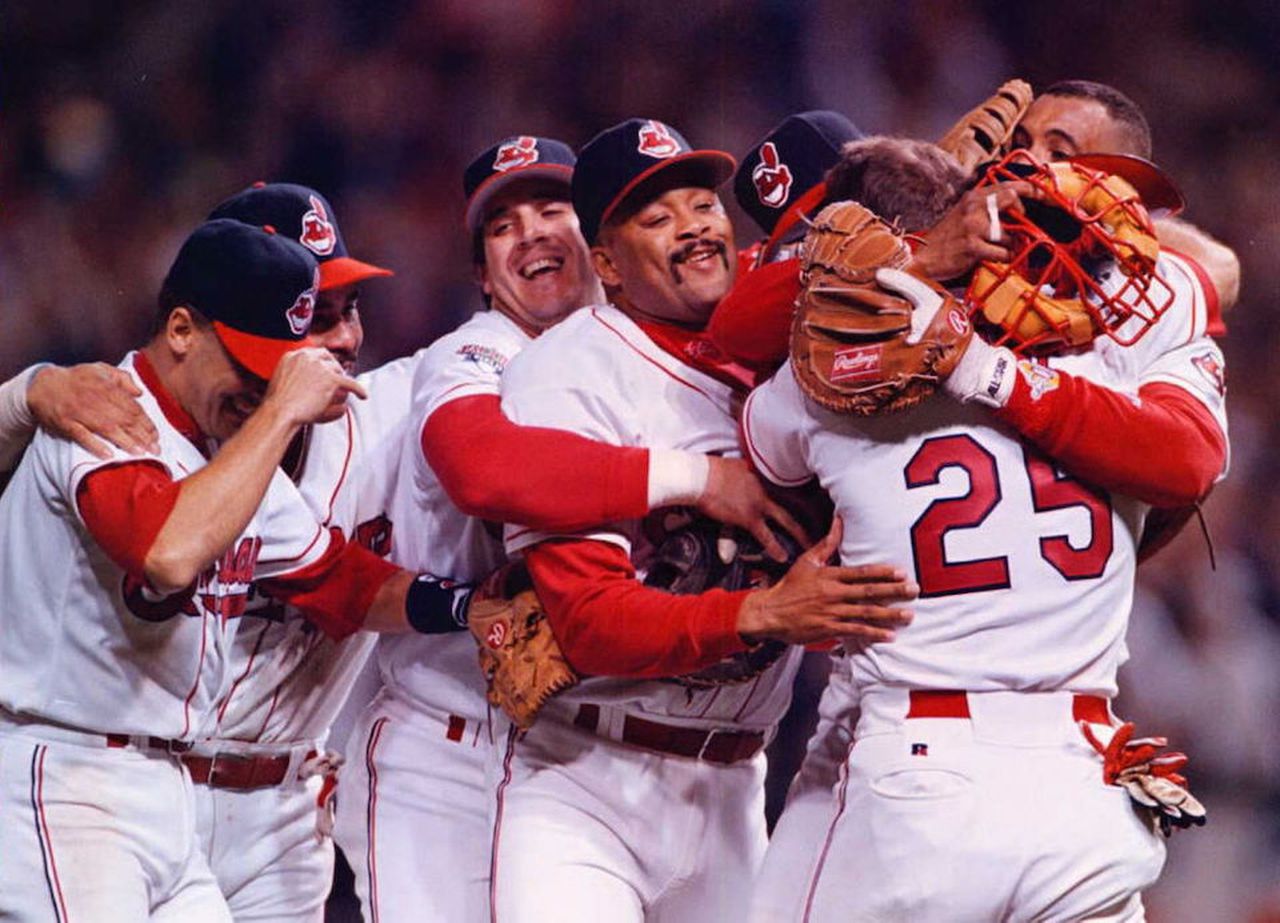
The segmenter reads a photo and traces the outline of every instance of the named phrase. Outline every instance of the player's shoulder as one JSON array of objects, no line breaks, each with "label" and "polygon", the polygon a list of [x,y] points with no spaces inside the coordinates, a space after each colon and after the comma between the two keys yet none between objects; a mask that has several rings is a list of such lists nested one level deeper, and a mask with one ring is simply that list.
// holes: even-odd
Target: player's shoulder
[{"label": "player's shoulder", "polygon": [[631,321],[621,312],[610,306],[589,306],[577,310],[532,341],[512,363],[504,380],[504,386],[520,384],[533,376],[542,383],[561,382],[598,381],[601,375],[610,376],[618,369],[608,345],[612,335],[609,330],[621,327],[636,329]]},{"label": "player's shoulder", "polygon": [[1210,321],[1210,305],[1211,289],[1207,288],[1203,273],[1193,261],[1179,254],[1162,251],[1157,261],[1155,279],[1146,292],[1147,299],[1160,310],[1158,317],[1144,335],[1134,343],[1133,349],[1140,354],[1152,358],[1183,346],[1206,336]]},{"label": "player's shoulder", "polygon": [[440,337],[419,353],[415,369],[418,376],[458,363],[472,364],[498,375],[503,373],[508,363],[529,344],[530,338],[511,320],[496,310],[486,310],[478,312],[454,330]]}]

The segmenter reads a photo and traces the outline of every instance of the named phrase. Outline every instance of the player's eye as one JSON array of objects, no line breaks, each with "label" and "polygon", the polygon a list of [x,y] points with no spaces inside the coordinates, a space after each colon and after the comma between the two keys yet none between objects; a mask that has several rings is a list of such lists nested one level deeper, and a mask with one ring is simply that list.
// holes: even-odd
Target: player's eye
[{"label": "player's eye", "polygon": [[567,213],[568,209],[562,205],[554,205],[545,207],[542,211],[542,216],[546,218],[557,218]]},{"label": "player's eye", "polygon": [[496,222],[489,227],[489,236],[494,237],[500,236],[511,230],[513,223],[510,221],[504,221],[500,222]]}]

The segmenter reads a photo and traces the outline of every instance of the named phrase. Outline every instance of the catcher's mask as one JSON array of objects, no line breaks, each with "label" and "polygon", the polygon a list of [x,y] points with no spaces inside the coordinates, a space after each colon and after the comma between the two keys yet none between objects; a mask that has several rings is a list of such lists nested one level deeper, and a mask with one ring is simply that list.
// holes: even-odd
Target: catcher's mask
[{"label": "catcher's mask", "polygon": [[1173,302],[1174,292],[1155,270],[1159,248],[1149,214],[1135,189],[1126,180],[1068,161],[1041,163],[1024,150],[1016,150],[986,169],[977,188],[1014,180],[1028,182],[1038,190],[1039,199],[1024,199],[1024,212],[1001,212],[999,225],[1012,240],[1009,262],[982,261],[974,272],[965,298],[994,331],[994,340],[1019,352],[1045,352],[1085,345],[1101,333],[1126,346],[1137,342]]}]

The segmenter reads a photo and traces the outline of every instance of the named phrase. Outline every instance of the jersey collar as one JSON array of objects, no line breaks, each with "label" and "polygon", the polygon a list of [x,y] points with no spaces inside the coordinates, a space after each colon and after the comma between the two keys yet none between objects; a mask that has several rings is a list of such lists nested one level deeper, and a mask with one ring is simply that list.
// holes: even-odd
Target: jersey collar
[{"label": "jersey collar", "polygon": [[664,323],[631,315],[633,322],[659,347],[675,357],[684,364],[700,371],[738,391],[750,390],[757,382],[757,373],[734,362],[719,349],[705,331],[693,331],[677,325]]},{"label": "jersey collar", "polygon": [[153,395],[167,421],[207,457],[208,438],[203,434],[195,420],[178,403],[162,383],[160,377],[147,357],[142,351],[134,352],[133,362],[135,370],[144,385]]}]

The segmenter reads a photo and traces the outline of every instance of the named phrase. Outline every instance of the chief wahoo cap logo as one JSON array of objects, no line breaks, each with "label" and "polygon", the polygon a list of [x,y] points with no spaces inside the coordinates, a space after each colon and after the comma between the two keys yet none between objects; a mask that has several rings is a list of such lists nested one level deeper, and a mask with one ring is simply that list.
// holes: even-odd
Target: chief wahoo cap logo
[{"label": "chief wahoo cap logo", "polygon": [[793,176],[788,166],[781,162],[775,145],[771,140],[763,144],[760,149],[760,162],[752,171],[751,176],[761,203],[770,208],[780,208],[787,203],[793,181]]},{"label": "chief wahoo cap logo", "polygon": [[336,246],[337,236],[323,203],[316,195],[310,195],[309,199],[311,207],[302,217],[301,225],[302,229],[299,242],[318,256],[326,256],[332,253]]},{"label": "chief wahoo cap logo", "polygon": [[540,155],[537,147],[536,138],[528,136],[520,136],[515,140],[504,143],[498,148],[492,169],[499,172],[505,172],[512,169],[527,166],[538,161]]},{"label": "chief wahoo cap logo", "polygon": [[673,156],[680,152],[680,143],[672,137],[666,125],[655,120],[648,120],[639,130],[638,152],[657,159],[665,159]]},{"label": "chief wahoo cap logo", "polygon": [[304,335],[309,331],[313,318],[316,294],[321,280],[318,266],[314,273],[311,287],[301,293],[290,308],[285,312],[290,328],[295,335]]}]

